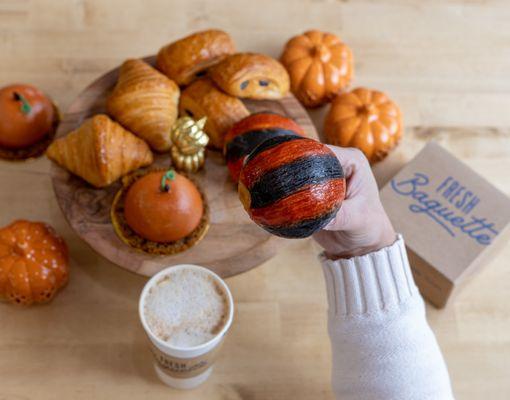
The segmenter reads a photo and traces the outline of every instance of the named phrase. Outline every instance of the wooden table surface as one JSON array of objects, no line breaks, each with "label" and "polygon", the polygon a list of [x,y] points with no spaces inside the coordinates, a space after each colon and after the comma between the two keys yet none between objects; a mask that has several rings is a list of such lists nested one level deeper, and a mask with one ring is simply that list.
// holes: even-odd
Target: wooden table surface
[{"label": "wooden table surface", "polygon": [[[128,57],[152,54],[164,43],[195,30],[213,26],[231,32],[240,49],[265,52],[277,57],[286,39],[310,27],[337,32],[354,50],[356,61],[355,85],[365,85],[387,91],[402,107],[407,128],[405,139],[396,152],[374,169],[381,184],[430,140],[437,140],[505,192],[510,195],[510,3],[490,0],[406,1],[261,0],[255,1],[84,0],[62,1],[0,0],[0,86],[16,81],[34,83],[53,96],[63,110],[87,84]],[[0,303],[0,399],[104,399],[123,398],[236,400],[275,399],[333,399],[330,387],[330,351],[326,328],[326,297],[315,245],[309,240],[289,242],[274,259],[245,274],[228,279],[237,307],[234,324],[212,379],[199,389],[181,393],[161,385],[152,371],[151,359],[137,316],[137,299],[146,279],[120,269],[94,253],[68,227],[56,203],[48,175],[49,163],[45,158],[25,163],[0,162],[0,226],[18,217],[50,222],[66,239],[71,249],[71,281],[50,305],[23,309]],[[510,246],[506,246],[461,292],[445,311],[427,307],[429,321],[443,350],[458,399],[510,399],[510,341],[509,266]],[[311,112],[320,129],[324,110]]]}]

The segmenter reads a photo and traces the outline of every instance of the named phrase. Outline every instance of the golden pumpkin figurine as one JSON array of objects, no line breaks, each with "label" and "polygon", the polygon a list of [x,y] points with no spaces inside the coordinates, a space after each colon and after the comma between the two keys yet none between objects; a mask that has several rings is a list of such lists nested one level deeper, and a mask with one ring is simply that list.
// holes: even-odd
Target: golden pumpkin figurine
[{"label": "golden pumpkin figurine", "polygon": [[171,137],[172,142],[171,155],[172,163],[176,169],[188,172],[196,172],[204,165],[205,159],[205,149],[210,139],[204,131],[204,127],[207,119],[206,117],[196,121],[189,117],[185,116],[178,119],[172,128]]}]

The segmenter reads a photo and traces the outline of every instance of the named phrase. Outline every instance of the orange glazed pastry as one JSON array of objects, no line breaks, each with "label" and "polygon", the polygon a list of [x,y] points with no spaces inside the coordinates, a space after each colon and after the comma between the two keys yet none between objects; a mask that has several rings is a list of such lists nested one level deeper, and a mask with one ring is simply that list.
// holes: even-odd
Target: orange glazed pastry
[{"label": "orange glazed pastry", "polygon": [[11,159],[20,159],[40,155],[50,142],[58,124],[58,111],[51,101],[38,89],[30,85],[16,84],[0,88],[0,157]]},{"label": "orange glazed pastry", "polygon": [[108,114],[133,133],[146,141],[155,151],[162,152],[169,150],[171,146],[170,136],[172,127],[177,118],[179,96],[180,92],[178,86],[172,81],[142,60],[134,59],[125,61],[121,67],[117,84],[112,93],[107,99],[106,106]]},{"label": "orange glazed pastry", "polygon": [[56,140],[51,144],[46,153],[49,158],[74,174],[79,176],[97,188],[108,186],[122,176],[141,167],[149,165],[153,162],[153,156],[147,144],[105,115],[99,114],[85,121],[79,128],[65,136]]},{"label": "orange glazed pastry", "polygon": [[238,121],[249,115],[249,112],[244,105],[242,101],[221,91],[214,85],[210,79],[207,78],[196,81],[186,88],[182,94],[179,106],[180,115],[186,115],[196,120],[198,120],[205,116],[207,119],[205,126],[205,131],[208,135],[210,139],[209,143],[210,147],[221,150],[223,148],[224,138],[229,129]]},{"label": "orange glazed pastry", "polygon": [[165,171],[157,171],[149,173],[135,182],[127,192],[124,204],[124,215],[129,226],[142,237],[157,242],[169,242],[179,240],[190,234],[198,225],[203,215],[203,204],[200,192],[190,180],[180,174],[174,173],[172,178],[168,182],[164,182]]},{"label": "orange glazed pastry", "polygon": [[10,302],[25,305],[48,302],[54,297],[57,291],[67,283],[69,272],[69,259],[67,246],[63,239],[59,237],[51,227],[43,223],[18,220],[0,230],[0,298]]},{"label": "orange glazed pastry", "polygon": [[290,84],[288,74],[284,67],[276,60],[266,55],[250,53],[239,53],[227,57],[222,61],[210,69],[210,75],[213,80],[222,90],[231,95],[243,98],[260,99],[280,99],[288,93]]},{"label": "orange glazed pastry", "polygon": [[55,114],[54,106],[49,99],[35,87],[24,85],[12,85],[0,89],[0,146],[14,149],[26,147],[34,144],[48,134],[51,128]]},{"label": "orange glazed pastry", "polygon": [[342,94],[335,98],[325,120],[324,132],[327,143],[344,147],[355,147],[361,150],[371,163],[382,160],[398,143],[402,135],[403,129],[401,112],[398,106],[386,95],[379,91],[362,88],[358,88],[350,92]]},{"label": "orange glazed pastry", "polygon": [[218,62],[226,56],[235,52],[235,46],[233,41],[228,34],[220,30],[212,30],[200,31],[167,45],[160,50],[157,57],[157,68],[170,78],[180,85],[187,85],[196,79],[204,75],[207,69]]},{"label": "orange glazed pastry", "polygon": [[289,73],[291,82],[291,90],[305,107],[317,107],[329,101],[352,81],[353,73],[353,57],[351,49],[333,34],[313,30],[291,38],[286,44],[281,57],[281,61]]}]

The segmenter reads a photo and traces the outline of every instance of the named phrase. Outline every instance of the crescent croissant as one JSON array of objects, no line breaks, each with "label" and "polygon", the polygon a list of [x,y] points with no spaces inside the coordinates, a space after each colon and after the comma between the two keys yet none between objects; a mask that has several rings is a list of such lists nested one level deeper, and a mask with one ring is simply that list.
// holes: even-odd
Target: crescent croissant
[{"label": "crescent croissant", "polygon": [[79,128],[65,136],[54,141],[46,151],[46,156],[74,174],[79,176],[94,186],[99,188],[107,186],[122,176],[141,167],[149,165],[153,162],[153,156],[147,144],[105,115],[99,114],[85,121]]},{"label": "crescent croissant", "polygon": [[124,62],[121,67],[117,84],[112,93],[107,99],[106,106],[108,114],[129,130],[147,142],[155,151],[162,152],[169,150],[171,146],[171,140],[170,135],[172,127],[177,118],[180,90],[174,82],[142,60],[132,59]]}]

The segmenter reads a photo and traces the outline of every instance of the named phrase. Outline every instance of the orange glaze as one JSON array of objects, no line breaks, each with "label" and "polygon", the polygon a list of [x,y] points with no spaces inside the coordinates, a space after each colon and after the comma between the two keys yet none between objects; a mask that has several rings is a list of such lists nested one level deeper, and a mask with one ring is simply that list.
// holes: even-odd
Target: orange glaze
[{"label": "orange glaze", "polygon": [[43,93],[33,86],[17,84],[4,87],[0,89],[0,146],[9,149],[19,149],[31,146],[39,141],[47,135],[51,130],[55,117],[55,110],[53,104]]},{"label": "orange glaze", "polygon": [[225,154],[228,143],[235,137],[246,132],[258,130],[271,129],[276,129],[278,128],[292,131],[302,136],[306,136],[306,134],[301,126],[291,119],[274,113],[257,113],[249,116],[236,123],[229,131],[225,137],[224,155]]},{"label": "orange glaze", "polygon": [[358,88],[352,91],[342,94],[335,98],[325,119],[324,131],[326,141],[331,144],[344,147],[355,147],[361,150],[371,163],[383,160],[398,143],[403,133],[402,115],[398,106],[385,94],[379,91],[362,88]]},{"label": "orange glaze", "polygon": [[203,214],[203,201],[200,193],[194,184],[188,179],[182,175],[176,173],[174,179],[167,182],[170,188],[169,192],[161,190],[161,181],[165,171],[154,171],[138,179],[128,190],[124,203],[124,214],[128,225],[139,235],[148,240],[162,243],[175,241],[183,238],[192,233],[199,224]]},{"label": "orange glaze", "polygon": [[67,246],[63,239],[59,237],[51,227],[43,223],[18,220],[0,230],[0,298],[4,298],[10,302],[25,305],[47,302],[53,298],[58,290],[67,283],[69,271],[68,264],[69,260]]},{"label": "orange glaze", "polygon": [[289,73],[291,84],[291,90],[305,107],[317,107],[329,101],[342,90],[348,86],[353,77],[354,64],[352,50],[336,36],[332,34],[315,30],[311,30],[290,39],[285,46],[280,60]]},{"label": "orange glaze", "polygon": [[[300,221],[319,217],[329,212],[337,206],[343,200],[345,193],[345,179],[334,179],[318,184],[305,187],[301,190],[291,195],[281,199],[267,207],[249,210],[250,215],[255,222],[262,225],[272,226],[289,225]],[[313,207],[310,206],[310,199],[313,199]]]},{"label": "orange glaze", "polygon": [[282,143],[274,147],[268,149],[258,154],[245,165],[241,172],[240,179],[247,188],[251,188],[262,175],[278,166],[286,164],[300,158],[304,158],[309,156],[334,155],[328,147],[321,143],[312,139],[304,139],[302,140],[296,140],[289,142]]}]

